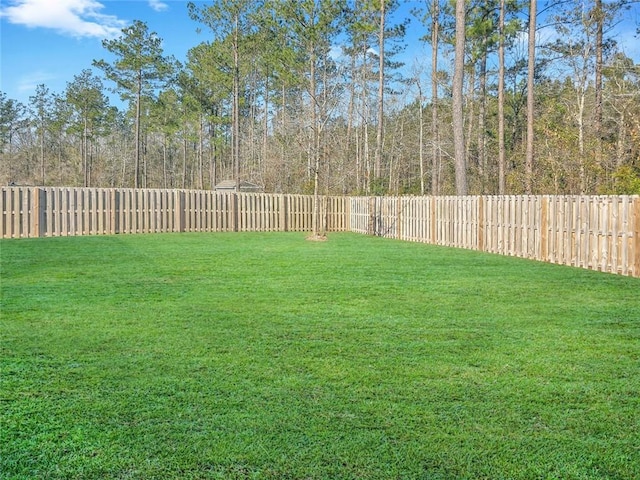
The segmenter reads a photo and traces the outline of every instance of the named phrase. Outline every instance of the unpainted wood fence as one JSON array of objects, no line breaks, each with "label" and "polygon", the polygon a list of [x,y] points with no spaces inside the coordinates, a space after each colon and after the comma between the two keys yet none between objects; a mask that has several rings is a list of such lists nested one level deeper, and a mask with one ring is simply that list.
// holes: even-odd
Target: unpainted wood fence
[{"label": "unpainted wood fence", "polygon": [[[313,197],[304,195],[220,192],[196,190],[76,188],[40,187],[2,187],[0,197],[0,238],[18,238],[93,235],[180,232],[273,231],[307,231],[311,230],[313,211]],[[326,212],[326,228],[332,231],[346,230],[345,216],[333,212],[343,212],[348,199],[344,197],[323,197],[321,208]]]},{"label": "unpainted wood fence", "polygon": [[[477,250],[626,275],[640,277],[640,196],[427,196],[423,197],[321,197],[320,211],[326,231],[348,231],[410,241]],[[68,188],[49,187],[2,187],[0,191],[0,238],[176,232],[275,231],[312,231],[313,197],[306,195],[218,192],[194,190]]]},{"label": "unpainted wood fence", "polygon": [[349,231],[372,234],[389,238],[483,251],[631,276],[640,277],[640,196],[444,196],[440,197],[351,197]]}]

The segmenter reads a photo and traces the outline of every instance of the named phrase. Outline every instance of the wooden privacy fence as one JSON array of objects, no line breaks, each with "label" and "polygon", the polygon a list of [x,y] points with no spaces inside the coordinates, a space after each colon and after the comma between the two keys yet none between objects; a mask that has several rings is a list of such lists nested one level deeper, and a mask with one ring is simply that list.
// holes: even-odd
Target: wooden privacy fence
[{"label": "wooden privacy fence", "polygon": [[504,255],[513,256],[631,276],[640,277],[640,196],[445,196],[439,197],[351,197],[351,231],[410,241],[477,250]]},{"label": "wooden privacy fence", "polygon": [[[60,236],[179,232],[270,231],[311,231],[313,208],[313,197],[304,195],[220,192],[192,190],[127,189],[33,187],[2,187],[0,194],[0,238],[19,238]],[[348,199],[344,197],[322,197],[322,211],[332,210],[326,215],[327,229],[338,231],[346,229],[345,215],[333,212],[343,212]]]},{"label": "wooden privacy fence", "polygon": [[[411,241],[476,250],[640,277],[640,196],[444,196],[440,197],[321,197],[320,211],[327,231],[349,231]],[[2,187],[0,193],[0,238],[176,232],[267,231],[312,231],[313,197],[306,195],[219,192],[189,190],[118,189],[36,187]]]}]

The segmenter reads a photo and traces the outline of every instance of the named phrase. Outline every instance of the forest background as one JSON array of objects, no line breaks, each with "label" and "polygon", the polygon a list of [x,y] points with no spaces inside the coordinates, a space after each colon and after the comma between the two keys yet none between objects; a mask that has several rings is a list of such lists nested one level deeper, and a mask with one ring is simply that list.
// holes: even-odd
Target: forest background
[{"label": "forest background", "polygon": [[[216,0],[205,3],[180,2],[194,29],[201,29],[202,42],[192,45],[184,59],[165,54],[162,39],[147,22],[139,20],[110,31],[102,42],[103,55],[69,79],[64,90],[57,92],[42,82],[25,103],[0,91],[0,184],[213,189],[221,180],[249,181],[269,192],[347,194],[640,194],[640,65],[622,49],[614,34],[619,23],[632,21],[638,34],[638,3],[626,0],[565,0],[544,2],[511,0],[431,0],[408,2],[389,0]],[[407,28],[423,30],[418,40],[429,54],[407,62]],[[11,18],[11,8],[39,0],[20,0],[0,12],[3,18]]]}]

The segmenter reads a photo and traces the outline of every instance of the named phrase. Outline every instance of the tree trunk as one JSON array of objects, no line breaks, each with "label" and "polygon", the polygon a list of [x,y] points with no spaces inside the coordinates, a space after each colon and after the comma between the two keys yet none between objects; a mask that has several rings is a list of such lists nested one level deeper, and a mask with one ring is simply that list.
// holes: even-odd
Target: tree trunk
[{"label": "tree trunk", "polygon": [[134,162],[135,166],[134,175],[134,188],[138,188],[141,186],[140,169],[140,138],[141,134],[140,130],[141,112],[142,79],[141,77],[141,73],[139,73],[137,90],[136,95],[136,104],[135,127],[135,147]]},{"label": "tree trunk", "polygon": [[362,107],[361,116],[363,125],[362,126],[362,136],[361,140],[362,148],[362,158],[361,163],[364,170],[364,189],[367,194],[369,194],[371,190],[371,168],[369,150],[369,133],[368,129],[369,123],[369,110],[368,93],[366,75],[368,68],[368,54],[365,46],[362,53],[363,57],[363,68],[361,76],[361,85]]},{"label": "tree trunk", "polygon": [[[350,71],[351,78],[351,82],[349,82],[349,102],[347,112],[347,124],[345,148],[344,154],[345,154],[344,166],[349,165],[349,158],[351,155],[351,149],[353,132],[355,97],[355,88],[356,82],[354,81],[356,77],[355,58],[356,58],[355,53],[351,55],[350,63],[351,73]],[[360,177],[358,156],[356,152],[354,165],[356,178],[356,188],[360,191]],[[346,193],[345,189],[343,187],[343,193]],[[345,180],[345,187],[347,183]]]},{"label": "tree trunk", "polygon": [[419,77],[416,81],[419,93],[418,102],[419,124],[419,160],[420,182],[420,189],[421,195],[425,195],[424,168],[424,123],[423,100],[422,90]]},{"label": "tree trunk", "polygon": [[505,0],[500,0],[499,27],[499,43],[498,52],[499,62],[498,85],[498,178],[498,192],[501,196],[505,194],[505,167],[506,163],[505,154],[505,122],[504,105],[505,101],[504,97],[505,81]]},{"label": "tree trunk", "polygon": [[465,151],[464,131],[463,116],[463,95],[464,73],[465,35],[465,23],[466,19],[465,4],[465,0],[456,0],[455,55],[452,98],[453,114],[453,125],[456,191],[457,195],[467,195],[467,189],[466,164]]},{"label": "tree trunk", "polygon": [[475,95],[476,67],[475,63],[471,63],[468,68],[467,75],[467,92],[466,99],[463,98],[463,124],[466,128],[465,143],[465,158],[467,163],[471,160],[472,142],[475,120]]},{"label": "tree trunk", "polygon": [[311,44],[310,49],[309,64],[309,72],[310,80],[309,87],[310,101],[311,127],[312,137],[310,143],[309,164],[313,166],[313,176],[314,192],[313,205],[312,234],[317,237],[320,233],[320,215],[319,192],[319,169],[320,165],[319,148],[319,130],[317,110],[317,95],[316,72],[316,62],[315,45]]},{"label": "tree trunk", "polygon": [[163,133],[162,142],[163,167],[163,188],[168,188],[168,184],[167,179],[168,175],[167,168],[167,135]]},{"label": "tree trunk", "polygon": [[59,141],[57,146],[57,150],[58,178],[58,182],[59,186],[64,184],[63,178],[62,157],[62,141],[59,135]]},{"label": "tree trunk", "polygon": [[437,195],[439,192],[439,175],[440,143],[438,123],[438,44],[440,33],[440,0],[433,0],[432,4],[431,43],[431,195]]},{"label": "tree trunk", "polygon": [[91,143],[89,147],[88,173],[88,177],[87,186],[91,188],[92,182],[92,175],[94,160],[94,151],[97,157],[98,148],[97,147],[95,143]]},{"label": "tree trunk", "polygon": [[185,120],[184,128],[183,145],[182,144],[183,150],[183,159],[182,180],[182,189],[186,189],[187,171],[187,125]]},{"label": "tree trunk", "polygon": [[269,104],[270,106],[269,87],[270,89],[269,82],[270,76],[268,72],[265,76],[265,81],[264,108],[264,112],[262,142],[261,154],[260,163],[260,172],[263,178],[266,171],[268,151],[269,129],[268,130],[269,122]]},{"label": "tree trunk", "polygon": [[479,173],[481,182],[481,188],[480,193],[485,195],[488,181],[486,153],[486,134],[485,130],[486,116],[486,90],[487,52],[486,39],[484,39],[482,55],[480,60],[479,83],[480,96],[478,108],[478,131],[477,140]]},{"label": "tree trunk", "polygon": [[[122,174],[121,187],[123,188],[125,187],[127,183],[126,179],[127,157],[128,155],[124,154],[126,155],[122,155]],[[122,151],[127,151],[127,143],[126,138],[127,137],[123,136],[123,144],[120,146],[122,147]]]},{"label": "tree trunk", "polygon": [[[283,80],[281,95],[281,134],[283,139],[286,138],[287,128],[288,124],[287,120],[286,103],[286,84]],[[280,177],[284,176],[286,169],[286,161],[285,142],[281,140],[280,157],[280,163],[282,171]],[[285,182],[281,179],[281,183],[283,191],[287,188],[289,181]]]},{"label": "tree trunk", "polygon": [[142,184],[143,188],[148,188],[148,163],[147,161],[148,157],[147,153],[148,139],[148,134],[145,130],[143,133],[143,144],[141,144],[145,147],[141,149],[142,165]]},{"label": "tree trunk", "polygon": [[214,190],[217,183],[217,160],[216,139],[217,133],[215,123],[211,123],[209,124],[211,134],[210,135],[209,147],[210,155],[209,154],[210,162],[210,189]]},{"label": "tree trunk", "polygon": [[233,52],[234,66],[233,81],[232,130],[232,155],[236,189],[238,193],[240,190],[240,161],[239,108],[239,49],[238,40],[239,20],[237,13],[234,19],[235,24],[233,35]]},{"label": "tree trunk", "polygon": [[378,92],[377,121],[376,146],[374,156],[374,176],[378,181],[382,176],[382,170],[381,172],[383,141],[384,115],[384,60],[385,30],[385,8],[386,0],[380,0],[380,22],[378,38],[379,52]]},{"label": "tree trunk", "polygon": [[594,127],[596,139],[596,160],[599,165],[602,160],[602,131],[603,101],[602,97],[603,91],[603,33],[604,13],[602,7],[602,0],[595,0],[596,33],[595,46],[595,53],[596,57],[595,62],[595,96]]},{"label": "tree trunk", "polygon": [[204,186],[204,137],[204,132],[203,115],[204,114],[200,113],[199,118],[199,124],[198,147],[198,188],[203,190]]},{"label": "tree trunk", "polygon": [[586,90],[582,88],[579,88],[577,101],[578,105],[577,119],[578,131],[579,166],[580,186],[580,194],[585,194],[587,189],[587,185],[585,160],[585,119],[584,121],[585,113],[585,102]]},{"label": "tree trunk", "polygon": [[619,118],[618,123],[619,127],[619,133],[616,145],[616,158],[615,167],[617,168],[621,167],[624,163],[625,158],[626,142],[626,136],[627,130],[625,127],[626,121],[625,108],[619,110]]},{"label": "tree trunk", "polygon": [[432,195],[437,195],[439,192],[439,121],[438,108],[438,54],[439,32],[439,0],[433,0],[432,5],[432,30],[431,34],[432,52],[432,64],[431,78],[432,94],[432,123],[431,127],[432,141],[431,190]]},{"label": "tree trunk", "polygon": [[89,184],[89,177],[88,154],[88,128],[86,116],[84,120],[83,131],[83,135],[81,145],[82,156],[83,168],[83,186],[88,188]]},{"label": "tree trunk", "polygon": [[44,120],[42,120],[40,136],[40,161],[41,173],[40,171],[41,179],[41,185],[45,186],[45,127]]},{"label": "tree trunk", "polygon": [[526,150],[525,173],[525,190],[527,194],[532,194],[532,189],[534,154],[534,86],[535,64],[535,41],[536,27],[537,5],[537,0],[530,0],[528,39],[528,59],[527,82],[527,137]]}]

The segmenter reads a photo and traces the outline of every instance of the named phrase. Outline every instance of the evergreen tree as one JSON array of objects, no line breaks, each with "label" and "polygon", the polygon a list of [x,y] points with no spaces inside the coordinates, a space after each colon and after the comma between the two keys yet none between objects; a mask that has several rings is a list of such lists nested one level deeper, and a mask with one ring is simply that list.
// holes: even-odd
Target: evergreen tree
[{"label": "evergreen tree", "polygon": [[90,186],[90,164],[89,160],[90,142],[95,136],[98,128],[108,110],[108,100],[103,92],[104,88],[101,80],[93,74],[90,70],[86,69],[74,77],[73,81],[67,84],[66,95],[66,101],[73,108],[72,130],[81,135],[81,157],[83,176],[83,185],[86,187]]},{"label": "evergreen tree", "polygon": [[31,117],[35,128],[38,144],[39,170],[39,181],[41,185],[46,185],[46,160],[48,139],[51,125],[54,102],[54,98],[51,92],[43,83],[36,87],[36,91],[34,95],[29,97],[30,103]]},{"label": "evergreen tree", "polygon": [[132,25],[123,29],[120,37],[115,40],[103,40],[103,47],[117,58],[111,64],[103,60],[94,61],[93,65],[102,70],[107,78],[116,84],[115,90],[120,93],[121,98],[134,107],[135,142],[134,155],[134,187],[141,187],[143,183],[143,177],[141,167],[141,130],[142,104],[144,96],[153,96],[157,88],[169,79],[175,67],[175,61],[163,56],[162,39],[154,32],[149,32],[147,24],[136,20]]},{"label": "evergreen tree", "polygon": [[[223,68],[230,73],[232,84],[231,133],[231,154],[236,184],[236,190],[240,188],[241,173],[240,136],[240,106],[242,85],[241,78],[242,63],[250,63],[247,47],[250,43],[246,40],[255,32],[256,20],[255,16],[262,6],[262,1],[250,0],[215,0],[212,5],[198,7],[192,1],[188,5],[189,15],[193,19],[207,26],[214,35],[214,41],[227,43],[231,54]],[[219,59],[225,59],[222,55]]]}]

